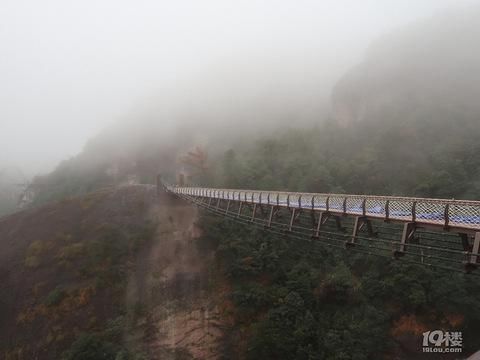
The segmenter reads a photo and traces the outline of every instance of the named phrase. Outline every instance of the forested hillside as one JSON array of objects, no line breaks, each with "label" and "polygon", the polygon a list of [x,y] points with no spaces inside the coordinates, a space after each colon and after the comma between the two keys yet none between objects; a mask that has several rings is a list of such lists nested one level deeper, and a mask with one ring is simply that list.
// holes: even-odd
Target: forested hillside
[{"label": "forested hillside", "polygon": [[54,359],[75,360],[167,360],[211,357],[221,353],[225,315],[219,306],[222,299],[220,288],[215,287],[215,296],[211,295],[211,278],[221,278],[221,274],[211,275],[208,270],[213,255],[204,249],[201,253],[195,244],[200,232],[195,225],[197,211],[193,207],[164,193],[158,195],[154,186],[131,185],[105,188],[80,197],[73,197],[1,218],[0,225],[0,358],[8,360]]},{"label": "forested hillside", "polygon": [[[311,243],[295,239],[283,238],[232,223],[208,220],[205,227],[210,240],[217,245],[217,257],[234,286],[232,298],[236,306],[238,326],[243,329],[236,334],[237,345],[249,358],[316,359],[350,359],[395,358],[406,359],[425,358],[420,349],[422,333],[435,328],[460,330],[464,335],[465,352],[469,353],[477,350],[476,337],[480,330],[480,278],[462,274],[437,271],[420,266],[327,248],[320,241]],[[354,128],[345,129],[330,127],[326,130],[318,128],[307,131],[287,131],[282,135],[263,139],[247,151],[230,150],[225,153],[216,177],[219,181],[216,185],[229,188],[284,189],[299,191],[364,193],[389,193],[394,189],[397,194],[429,196],[432,190],[413,186],[423,175],[412,163],[405,175],[398,166],[397,172],[387,169],[375,154],[385,154],[395,142],[375,147],[364,145],[360,138],[356,146],[352,144],[353,135],[362,133]],[[454,181],[450,184],[442,182],[439,195],[449,197],[461,195]],[[432,168],[453,179],[457,176],[455,171],[433,164]]]}]

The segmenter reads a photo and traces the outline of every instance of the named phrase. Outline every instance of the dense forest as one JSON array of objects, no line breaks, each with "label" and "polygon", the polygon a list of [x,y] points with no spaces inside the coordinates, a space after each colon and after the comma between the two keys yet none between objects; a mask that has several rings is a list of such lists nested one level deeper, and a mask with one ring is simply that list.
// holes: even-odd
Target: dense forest
[{"label": "dense forest", "polygon": [[[428,268],[330,249],[318,244],[274,236],[225,221],[214,220],[207,217],[204,221],[207,239],[217,245],[219,261],[234,285],[233,298],[238,310],[237,317],[242,330],[237,337],[248,335],[244,349],[250,358],[319,359],[367,359],[385,357],[416,358],[422,332],[432,328],[461,329],[465,335],[465,352],[476,351],[476,335],[480,329],[480,283],[477,278]],[[465,189],[471,189],[470,197],[478,196],[473,185],[476,180],[458,174],[466,174],[473,154],[457,153],[439,145],[437,154],[425,154],[442,158],[442,163],[430,162],[427,170],[407,154],[402,162],[390,162],[387,157],[393,144],[402,144],[404,137],[392,130],[387,144],[377,135],[354,128],[344,129],[330,126],[302,131],[293,130],[259,140],[256,145],[246,151],[229,150],[224,153],[221,167],[215,177],[218,186],[233,188],[278,189],[315,192],[341,192],[456,197],[465,196]],[[457,164],[452,169],[442,165],[449,161]],[[407,147],[413,152],[419,147],[411,143]]]}]

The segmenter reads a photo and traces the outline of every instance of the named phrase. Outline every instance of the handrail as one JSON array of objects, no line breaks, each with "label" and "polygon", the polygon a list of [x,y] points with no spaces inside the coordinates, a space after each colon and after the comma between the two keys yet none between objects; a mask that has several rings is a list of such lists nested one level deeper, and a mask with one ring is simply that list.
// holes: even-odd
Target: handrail
[{"label": "handrail", "polygon": [[[168,191],[199,197],[208,197],[218,199],[229,199],[235,201],[241,201],[263,205],[272,205],[303,209],[310,209],[316,211],[324,211],[346,215],[364,216],[382,219],[386,221],[393,220],[440,226],[447,228],[459,228],[471,230],[480,230],[480,201],[389,196],[336,194],[254,190],[228,189],[218,189],[202,187],[186,187],[164,184]],[[229,195],[238,193],[238,197]]]}]

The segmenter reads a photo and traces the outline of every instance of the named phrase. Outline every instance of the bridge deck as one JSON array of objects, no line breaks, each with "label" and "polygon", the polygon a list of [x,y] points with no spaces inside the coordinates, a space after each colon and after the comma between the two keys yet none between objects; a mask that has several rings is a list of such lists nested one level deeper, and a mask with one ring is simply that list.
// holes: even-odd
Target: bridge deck
[{"label": "bridge deck", "polygon": [[339,247],[366,254],[406,259],[410,262],[450,270],[464,269],[468,274],[480,266],[480,201],[471,201],[401,197],[262,191],[206,188],[200,187],[180,187],[163,183],[158,179],[157,187],[163,186],[165,190],[178,196],[218,215],[224,216],[240,223],[253,225],[275,234],[286,234],[290,237],[317,242],[326,246]]},{"label": "bridge deck", "polygon": [[182,187],[166,185],[168,191],[180,194],[199,197],[245,202],[254,204],[313,210],[345,215],[362,216],[390,221],[413,222],[420,224],[473,232],[480,230],[480,201],[472,201],[401,197],[352,195],[336,194],[306,193],[265,191],[203,188],[197,187]]}]

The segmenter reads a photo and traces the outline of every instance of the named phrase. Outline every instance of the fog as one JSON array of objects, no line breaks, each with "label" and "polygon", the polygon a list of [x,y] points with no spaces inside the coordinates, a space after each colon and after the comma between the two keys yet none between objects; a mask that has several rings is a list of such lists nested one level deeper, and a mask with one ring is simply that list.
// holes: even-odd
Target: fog
[{"label": "fog", "polygon": [[351,67],[360,61],[370,43],[385,33],[453,6],[467,5],[473,1],[444,0],[401,1],[397,0],[341,1],[144,1],[43,1],[1,0],[0,8],[0,166],[17,166],[29,174],[49,171],[60,161],[79,152],[88,139],[110,124],[120,121],[135,121],[146,118],[176,126],[183,122],[212,117],[218,122],[227,121],[225,114],[235,112],[252,120],[244,126],[255,126],[263,121],[260,109],[276,103],[290,106],[290,119],[301,121],[303,115],[322,117],[328,110],[330,92],[337,80]]}]

